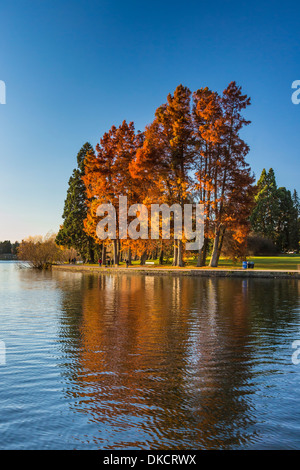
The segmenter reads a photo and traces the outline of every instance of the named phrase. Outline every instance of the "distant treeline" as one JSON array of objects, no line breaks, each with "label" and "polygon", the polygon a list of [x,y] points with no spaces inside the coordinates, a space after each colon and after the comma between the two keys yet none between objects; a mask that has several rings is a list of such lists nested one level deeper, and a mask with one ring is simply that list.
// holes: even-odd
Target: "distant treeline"
[{"label": "distant treeline", "polygon": [[15,255],[17,254],[17,250],[19,246],[19,242],[10,243],[12,242],[8,240],[6,240],[1,242],[0,243],[0,255]]},{"label": "distant treeline", "polygon": [[4,241],[0,242],[0,260],[5,260],[16,259],[17,257],[17,251],[19,244],[18,242],[12,243],[8,239]]}]

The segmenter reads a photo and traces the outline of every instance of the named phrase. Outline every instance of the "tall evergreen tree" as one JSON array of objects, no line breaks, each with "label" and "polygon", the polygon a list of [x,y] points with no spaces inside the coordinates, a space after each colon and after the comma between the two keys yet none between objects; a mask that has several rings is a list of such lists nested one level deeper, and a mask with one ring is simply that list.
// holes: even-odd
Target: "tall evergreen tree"
[{"label": "tall evergreen tree", "polygon": [[94,262],[95,252],[95,243],[92,237],[88,236],[84,230],[84,226],[83,222],[87,215],[86,196],[86,189],[82,179],[85,173],[84,164],[84,160],[87,153],[93,151],[92,146],[87,141],[77,154],[77,168],[74,169],[72,175],[69,180],[69,184],[67,192],[67,196],[65,201],[63,215],[63,225],[61,226],[56,238],[56,244],[75,248],[80,254],[84,261]]},{"label": "tall evergreen tree", "polygon": [[295,228],[297,232],[297,225],[295,225],[295,221],[297,221],[297,217],[295,217],[295,213],[294,208],[291,192],[284,187],[280,187],[282,188],[278,188],[277,194],[279,209],[277,222],[276,227],[277,234],[275,242],[277,247],[282,251],[292,249],[293,241],[293,237],[295,237]]},{"label": "tall evergreen tree", "polygon": [[251,224],[254,231],[261,234],[276,243],[277,236],[278,230],[277,232],[278,219],[280,210],[279,203],[278,192],[274,170],[271,167],[268,174],[264,168],[257,184],[258,191],[255,199],[256,205],[251,216]]},{"label": "tall evergreen tree", "polygon": [[291,196],[291,192],[284,187],[277,188],[274,170],[271,168],[268,173],[264,169],[258,182],[258,192],[256,196],[256,205],[252,213],[251,220],[252,229],[257,233],[261,234],[272,241],[276,245],[278,249],[282,251],[299,249],[299,200],[296,190]]},{"label": "tall evergreen tree", "polygon": [[299,251],[300,233],[300,204],[298,194],[296,190],[295,189],[292,196],[293,208],[293,212],[291,224],[292,225],[291,230],[291,245],[290,247],[294,250]]},{"label": "tall evergreen tree", "polygon": [[295,189],[292,196],[293,202],[294,207],[297,212],[298,218],[300,214],[300,203],[297,191],[295,190],[297,189]]}]

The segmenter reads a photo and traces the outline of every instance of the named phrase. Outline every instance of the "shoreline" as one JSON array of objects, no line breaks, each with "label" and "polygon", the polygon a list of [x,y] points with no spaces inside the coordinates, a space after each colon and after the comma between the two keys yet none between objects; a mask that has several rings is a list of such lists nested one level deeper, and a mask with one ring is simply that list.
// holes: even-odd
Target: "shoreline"
[{"label": "shoreline", "polygon": [[59,271],[95,274],[127,274],[150,275],[188,276],[209,277],[247,278],[296,279],[300,279],[300,270],[277,270],[247,269],[237,268],[233,269],[215,268],[195,268],[162,267],[137,266],[123,267],[103,267],[83,265],[52,265],[52,269]]}]

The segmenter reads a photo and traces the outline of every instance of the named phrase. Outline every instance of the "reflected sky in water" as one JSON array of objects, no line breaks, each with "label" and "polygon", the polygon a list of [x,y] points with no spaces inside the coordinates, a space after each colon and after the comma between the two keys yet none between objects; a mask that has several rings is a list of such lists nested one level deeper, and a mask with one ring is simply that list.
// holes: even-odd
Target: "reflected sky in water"
[{"label": "reflected sky in water", "polygon": [[97,275],[62,272],[37,272],[30,269],[19,269],[17,263],[1,262],[0,267],[0,339],[7,344],[6,365],[0,365],[0,389],[1,411],[0,428],[1,448],[10,449],[273,449],[300,449],[300,412],[299,401],[300,367],[292,363],[292,342],[300,339],[299,281],[286,280],[236,279],[103,274]]}]

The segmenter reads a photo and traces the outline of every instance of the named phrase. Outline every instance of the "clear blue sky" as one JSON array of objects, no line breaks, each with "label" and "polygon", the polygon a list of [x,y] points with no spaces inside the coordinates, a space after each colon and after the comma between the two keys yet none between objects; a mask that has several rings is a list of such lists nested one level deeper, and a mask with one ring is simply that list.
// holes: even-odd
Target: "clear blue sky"
[{"label": "clear blue sky", "polygon": [[0,194],[0,239],[19,240],[24,237],[58,230],[69,178],[76,162],[76,154],[86,140],[95,145],[104,131],[126,119],[134,121],[137,129],[142,130],[153,118],[155,110],[180,83],[194,90],[206,85],[220,92],[234,79],[252,99],[252,105],[246,116],[253,121],[243,134],[251,149],[248,160],[258,178],[263,167],[275,169],[278,185],[300,191],[299,176],[299,153],[300,107],[291,103],[291,83],[300,78],[300,6],[298,2],[260,1],[145,1],[118,1],[14,0],[0,3],[1,30],[0,79],[6,82],[8,103],[0,106],[0,163],[1,167]]}]

